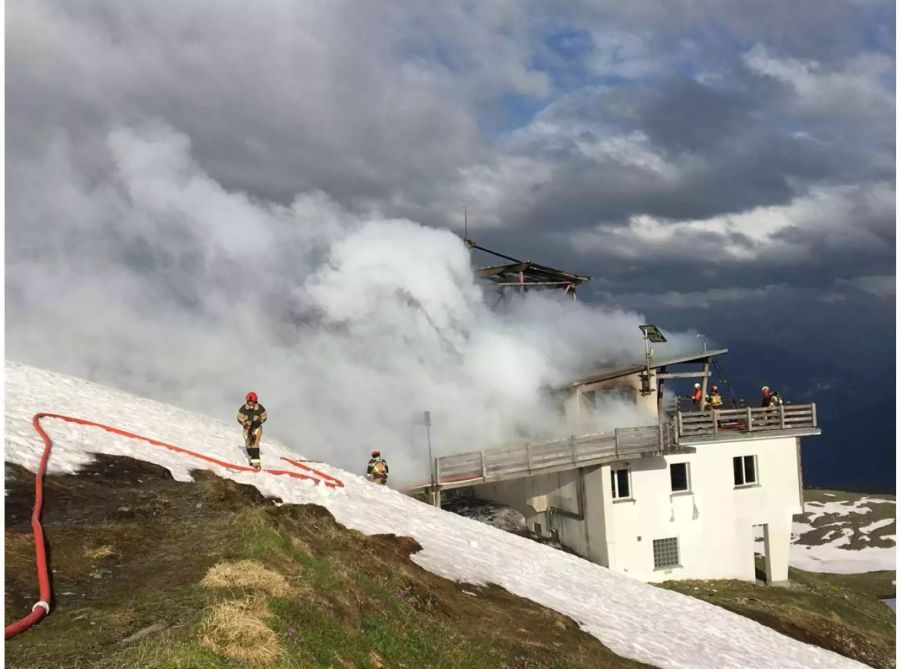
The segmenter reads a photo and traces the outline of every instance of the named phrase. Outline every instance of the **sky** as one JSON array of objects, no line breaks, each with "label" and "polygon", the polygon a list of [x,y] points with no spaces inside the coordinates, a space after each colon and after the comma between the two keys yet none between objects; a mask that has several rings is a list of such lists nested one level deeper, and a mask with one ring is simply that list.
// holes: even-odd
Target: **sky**
[{"label": "sky", "polygon": [[[292,470],[278,457],[293,450],[275,442],[264,456],[262,473],[231,470],[131,438],[47,417],[39,423],[53,442],[47,470],[52,473],[70,473],[91,461],[93,452],[152,461],[169,470],[177,481],[191,481],[191,471],[202,467],[289,504],[316,504],[326,507],[340,524],[366,534],[390,534],[414,538],[422,548],[409,558],[423,569],[461,584],[477,598],[480,586],[493,584],[568,616],[618,655],[666,669],[734,669],[780,667],[787,669],[834,669],[866,666],[833,652],[780,634],[757,622],[701,600],[643,582],[546,545],[422,503],[390,487],[370,484],[360,474],[318,464],[315,469],[344,483],[338,488],[268,473],[268,469]],[[128,426],[138,436],[156,435],[167,442],[239,466],[241,452],[230,440],[229,424],[173,406],[136,397],[111,388],[14,363],[5,364],[6,405],[5,410],[7,459],[32,470],[38,466],[44,446],[30,425],[33,414],[52,404],[64,416],[92,415],[93,420],[114,427]]]},{"label": "sky", "polygon": [[[300,431],[311,440],[386,446],[406,430],[410,444],[422,442],[410,414],[435,411],[448,449],[486,434],[496,443],[551,420],[536,391],[596,362],[640,354],[636,324],[654,319],[683,350],[699,331],[718,344],[741,340],[789,348],[893,384],[895,297],[895,20],[893,3],[864,0],[728,3],[712,0],[547,3],[498,1],[451,3],[365,2],[18,2],[6,5],[6,357],[102,381],[219,416],[231,414],[250,385],[283,417],[280,436]],[[591,276],[572,309],[535,299],[498,316],[467,272],[469,257],[460,241],[466,206],[471,236],[484,247]]]}]

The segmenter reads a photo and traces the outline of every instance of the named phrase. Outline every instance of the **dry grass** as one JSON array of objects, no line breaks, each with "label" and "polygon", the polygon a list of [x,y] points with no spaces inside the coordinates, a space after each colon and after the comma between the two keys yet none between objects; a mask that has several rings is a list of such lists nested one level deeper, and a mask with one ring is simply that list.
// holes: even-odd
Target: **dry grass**
[{"label": "dry grass", "polygon": [[118,627],[130,625],[136,621],[138,617],[134,611],[130,609],[124,609],[111,612],[107,616],[109,622]]},{"label": "dry grass", "polygon": [[263,599],[258,597],[250,597],[245,599],[224,601],[210,608],[205,616],[201,626],[200,643],[215,653],[226,656],[249,666],[265,666],[275,661],[282,652],[276,633],[269,628],[264,621],[271,616]]},{"label": "dry grass", "polygon": [[258,561],[250,560],[242,560],[237,562],[222,562],[211,568],[201,582],[202,586],[209,588],[247,588],[264,592],[272,596],[281,597],[291,594],[292,589],[284,577],[280,574],[267,568]]},{"label": "dry grass", "polygon": [[20,568],[28,570],[31,569],[35,559],[34,538],[31,532],[25,533],[13,532],[7,531],[5,537],[5,560],[8,571],[10,567]]},{"label": "dry grass", "polygon": [[105,545],[90,549],[85,549],[84,553],[84,557],[93,560],[101,559],[109,556],[118,555],[118,551],[111,545]]}]

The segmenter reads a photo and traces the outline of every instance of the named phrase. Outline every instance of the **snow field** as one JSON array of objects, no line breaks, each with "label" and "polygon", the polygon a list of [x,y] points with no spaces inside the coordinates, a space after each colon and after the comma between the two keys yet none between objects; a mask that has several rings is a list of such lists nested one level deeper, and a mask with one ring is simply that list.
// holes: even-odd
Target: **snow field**
[{"label": "snow field", "polygon": [[[42,424],[55,442],[49,465],[50,472],[73,472],[91,460],[91,452],[125,455],[154,462],[169,469],[177,480],[190,480],[190,469],[209,469],[226,478],[256,486],[264,495],[280,497],[285,503],[313,503],[323,505],[344,525],[368,534],[389,533],[414,537],[424,548],[411,558],[425,569],[452,580],[480,585],[494,582],[513,593],[568,615],[617,654],[661,667],[700,669],[763,667],[798,669],[865,666],[839,655],[789,638],[750,620],[691,597],[654,587],[555,549],[454,514],[421,503],[387,487],[370,484],[363,477],[325,465],[315,467],[344,481],[345,488],[332,490],[322,485],[264,473],[236,472],[133,439],[114,435],[98,428],[79,426],[48,418]],[[227,461],[244,465],[245,459],[239,427],[84,381],[6,361],[6,460],[35,470],[44,445],[30,423],[35,412],[51,412],[101,422]],[[262,446],[263,468],[280,467],[279,455],[303,456],[264,436]]]}]

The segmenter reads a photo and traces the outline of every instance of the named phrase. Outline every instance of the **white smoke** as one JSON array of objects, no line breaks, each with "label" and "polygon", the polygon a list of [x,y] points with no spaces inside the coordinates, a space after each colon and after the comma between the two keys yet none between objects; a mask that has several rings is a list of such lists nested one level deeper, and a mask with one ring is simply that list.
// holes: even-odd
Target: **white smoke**
[{"label": "white smoke", "polygon": [[[569,434],[553,389],[601,364],[636,361],[642,353],[639,314],[599,309],[546,294],[508,300],[500,311],[491,310],[495,294],[477,283],[468,250],[456,234],[407,221],[352,214],[320,192],[302,194],[288,208],[227,190],[210,178],[191,157],[189,139],[166,126],[154,125],[111,130],[101,153],[81,154],[64,136],[56,139],[41,165],[12,169],[12,187],[37,190],[31,177],[39,173],[42,199],[13,196],[8,213],[7,282],[7,345],[10,358],[74,374],[231,420],[247,390],[256,390],[271,416],[265,431],[308,456],[360,471],[372,447],[388,456],[397,483],[424,479],[428,470],[423,412],[431,412],[434,455],[490,447],[518,439],[539,439]],[[649,422],[631,407],[604,405],[581,428],[588,431]],[[665,354],[692,347],[692,337],[675,335]],[[235,447],[242,439],[235,422]]]}]

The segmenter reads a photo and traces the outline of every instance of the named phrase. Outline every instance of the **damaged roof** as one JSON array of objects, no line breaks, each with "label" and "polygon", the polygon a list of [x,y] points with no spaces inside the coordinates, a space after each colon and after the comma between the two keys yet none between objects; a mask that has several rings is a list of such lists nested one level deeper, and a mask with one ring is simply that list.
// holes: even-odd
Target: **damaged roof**
[{"label": "damaged roof", "polygon": [[[646,363],[635,363],[630,365],[598,371],[587,376],[572,381],[566,386],[573,387],[621,377],[639,373],[646,368]],[[654,369],[679,364],[695,362],[704,362],[716,356],[722,355],[728,352],[727,348],[711,350],[664,359],[651,359],[649,368]]]}]

